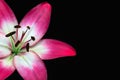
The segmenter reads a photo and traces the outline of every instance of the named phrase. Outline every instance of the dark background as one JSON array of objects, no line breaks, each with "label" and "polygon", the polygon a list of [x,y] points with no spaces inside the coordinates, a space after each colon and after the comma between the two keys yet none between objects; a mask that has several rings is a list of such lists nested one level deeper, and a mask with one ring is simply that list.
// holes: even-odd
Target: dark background
[{"label": "dark background", "polygon": [[[85,4],[84,6],[82,2],[77,2],[74,0],[69,1],[63,0],[6,0],[6,1],[10,7],[11,7],[20,23],[21,20],[28,11],[38,4],[42,2],[47,1],[52,5],[52,11],[51,20],[48,31],[47,32],[43,38],[48,38],[57,39],[65,42],[71,45],[76,49],[76,54],[78,54],[74,57],[68,57],[60,58],[52,60],[48,60],[44,61],[48,72],[48,80],[81,80],[79,79],[85,80],[83,79],[90,77],[91,72],[87,70],[90,70],[89,64],[86,63],[91,62],[87,59],[88,57],[88,56],[86,52],[87,51],[82,49],[88,45],[82,43],[84,42],[88,43],[85,37],[88,37],[83,35],[87,34],[84,32],[83,28],[87,28],[86,30],[88,30],[88,28],[86,27],[86,23],[83,21],[85,20],[87,15],[85,15],[86,13],[84,12]],[[16,70],[12,75],[7,78],[6,80],[23,80],[22,78]],[[29,73],[28,76],[29,78]],[[88,22],[87,24],[89,24]],[[86,76],[87,74],[87,77]]]},{"label": "dark background", "polygon": [[[114,30],[113,27],[115,27],[116,22],[118,22],[115,18],[119,17],[117,16],[116,16],[118,12],[119,10],[117,5],[112,2],[108,1],[91,1],[83,0],[85,1],[75,0],[25,0],[6,0],[7,2],[13,10],[19,22],[27,12],[35,6],[40,3],[44,1],[48,1],[51,4],[53,8],[52,12],[51,21],[49,28],[47,32],[43,38],[48,38],[57,39],[65,42],[73,46],[76,50],[77,55],[74,57],[70,57],[60,58],[52,60],[44,61],[46,65],[48,73],[48,80],[90,80],[90,79],[94,80],[103,79],[107,79],[109,78],[114,80],[114,76],[116,72],[112,72],[115,71],[119,71],[117,70],[113,70],[117,68],[114,64],[113,57],[114,59],[113,54],[114,54],[116,50],[113,50],[112,47],[116,47],[111,45],[112,43],[115,44],[116,40],[114,37],[117,34],[113,34],[117,29]],[[23,80],[20,76],[16,71],[14,74],[10,76],[7,80]],[[114,69],[113,65],[114,66],[116,67]],[[111,40],[115,39],[115,41]]]},{"label": "dark background", "polygon": [[[48,38],[57,39],[65,42],[71,45],[76,49],[76,54],[78,54],[74,57],[68,57],[60,58],[52,60],[48,60],[44,61],[48,72],[48,80],[91,80],[89,79],[96,80],[101,79],[106,79],[111,78],[109,79],[116,78],[111,74],[116,74],[110,69],[115,69],[111,66],[115,64],[110,63],[112,62],[114,63],[113,58],[113,54],[116,53],[111,51],[114,50],[109,47],[116,47],[111,45],[112,43],[117,41],[113,41],[111,40],[115,38],[111,36],[115,36],[113,26],[114,28],[117,21],[113,18],[118,18],[116,16],[117,11],[119,11],[118,7],[116,4],[114,5],[113,1],[100,1],[82,0],[84,1],[76,0],[5,0],[12,9],[14,12],[19,22],[20,22],[24,15],[35,6],[38,4],[42,2],[47,1],[52,5],[52,11],[51,20],[48,31],[47,32],[43,38]],[[23,80],[21,76],[15,71],[11,76],[6,79],[7,80]],[[115,33],[116,31],[118,29],[115,29]],[[119,70],[114,70],[117,71]],[[28,76],[29,78],[29,73]]]}]

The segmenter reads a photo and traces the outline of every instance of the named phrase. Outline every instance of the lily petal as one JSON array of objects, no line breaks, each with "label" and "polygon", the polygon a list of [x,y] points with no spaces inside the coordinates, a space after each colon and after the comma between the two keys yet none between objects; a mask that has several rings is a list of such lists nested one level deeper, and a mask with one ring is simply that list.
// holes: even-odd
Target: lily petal
[{"label": "lily petal", "polygon": [[14,59],[10,58],[10,56],[3,59],[0,59],[0,80],[4,80],[10,75],[14,72],[15,69],[13,65],[13,60]]},{"label": "lily petal", "polygon": [[50,20],[51,10],[51,5],[49,3],[45,2],[43,3],[42,3],[33,8],[32,10],[27,13],[27,14],[23,19],[20,24],[22,28],[19,28],[22,30],[19,30],[19,36],[18,36],[20,40],[21,34],[22,36],[22,31],[25,31],[27,26],[31,27],[30,28],[30,29],[25,36],[27,38],[24,40],[28,40],[32,38],[30,37],[33,36],[35,37],[35,41],[32,42],[34,43],[29,43],[32,45],[39,41],[45,33],[47,31]]},{"label": "lily petal", "polygon": [[45,60],[48,59],[52,59],[61,57],[70,56],[75,56],[76,54],[76,53],[73,47],[63,42],[57,40],[51,39],[44,39],[42,40],[36,45],[29,49],[31,49],[31,50],[36,52],[40,57],[41,58]]},{"label": "lily petal", "polygon": [[5,34],[1,33],[0,34],[0,58],[6,57],[7,56],[11,54],[11,50],[10,52],[9,47],[10,46],[9,43],[10,45],[9,40],[9,39],[5,37]]},{"label": "lily petal", "polygon": [[14,30],[14,26],[18,24],[15,16],[13,12],[10,8],[6,3],[4,0],[0,0],[0,32],[3,32],[7,34],[8,33]]},{"label": "lily petal", "polygon": [[25,80],[47,80],[47,74],[45,66],[39,57],[39,55],[38,57],[35,53],[31,52],[26,52],[28,53],[24,53],[20,55],[15,56],[14,59],[14,63],[17,70],[24,79]]}]

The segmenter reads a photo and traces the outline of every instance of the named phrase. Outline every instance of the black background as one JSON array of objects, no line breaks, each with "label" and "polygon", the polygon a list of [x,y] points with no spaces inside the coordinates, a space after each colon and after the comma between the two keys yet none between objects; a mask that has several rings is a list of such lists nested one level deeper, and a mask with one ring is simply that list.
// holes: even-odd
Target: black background
[{"label": "black background", "polygon": [[[116,53],[111,51],[113,50],[109,47],[116,47],[111,45],[112,40],[112,36],[116,36],[113,34],[114,30],[113,28],[118,21],[116,21],[116,14],[118,10],[118,6],[112,2],[108,1],[100,1],[82,0],[84,1],[76,0],[6,0],[6,1],[12,9],[14,12],[19,22],[20,22],[24,15],[35,6],[40,3],[46,1],[48,1],[52,6],[52,11],[51,20],[48,31],[47,32],[43,38],[48,38],[57,39],[65,42],[71,45],[76,49],[76,54],[78,54],[74,57],[68,57],[60,58],[52,60],[48,60],[44,61],[48,72],[48,80],[91,80],[89,79],[96,80],[101,79],[106,79],[111,78],[109,79],[115,78],[112,74],[116,73],[111,71],[111,69],[113,69],[112,65],[115,65],[110,62],[114,63],[113,58],[113,54]],[[12,75],[7,78],[6,80],[23,80],[21,76],[15,71]],[[109,60],[112,59],[111,61]],[[28,76],[29,78],[29,73]]]},{"label": "black background", "polygon": [[[91,73],[88,71],[90,69],[89,65],[90,64],[86,65],[88,63],[86,63],[88,59],[86,61],[87,56],[86,52],[82,49],[88,45],[84,44],[84,45],[81,43],[85,42],[87,43],[85,36],[86,32],[84,32],[83,27],[87,28],[86,27],[86,23],[85,25],[84,21],[86,18],[84,13],[84,9],[85,7],[82,2],[77,2],[74,0],[69,1],[63,0],[6,0],[6,1],[11,8],[15,14],[19,22],[21,21],[21,20],[28,11],[38,4],[42,2],[47,1],[52,5],[52,11],[51,20],[48,31],[47,32],[43,38],[48,38],[57,39],[65,42],[71,45],[76,49],[76,54],[78,54],[74,57],[68,57],[60,58],[52,60],[48,60],[44,61],[48,72],[48,80],[79,80],[83,78],[84,79],[86,78],[86,74],[90,75],[89,74]],[[5,80],[23,80],[22,78],[16,70],[11,76],[10,76]],[[28,76],[29,78],[29,73]]]}]

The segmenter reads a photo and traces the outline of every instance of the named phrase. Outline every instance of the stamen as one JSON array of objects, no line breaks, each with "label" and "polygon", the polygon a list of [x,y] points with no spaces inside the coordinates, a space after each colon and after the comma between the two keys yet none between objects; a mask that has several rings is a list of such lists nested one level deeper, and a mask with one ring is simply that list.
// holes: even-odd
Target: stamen
[{"label": "stamen", "polygon": [[29,52],[29,43],[27,43],[26,48],[27,52]]},{"label": "stamen", "polygon": [[16,28],[16,41],[18,38],[18,29],[22,27],[20,25],[17,25],[13,27]]},{"label": "stamen", "polygon": [[14,32],[11,32],[5,35],[7,37],[9,37],[16,33],[16,31],[12,31]]},{"label": "stamen", "polygon": [[35,37],[33,36],[31,36],[31,39],[25,42],[25,44],[31,41],[31,40],[35,41]]},{"label": "stamen", "polygon": [[31,36],[31,38],[34,42],[35,41],[35,37],[33,36]]},{"label": "stamen", "polygon": [[23,32],[20,40],[21,42],[26,33],[30,28],[28,25],[27,28],[25,32],[24,33]]},{"label": "stamen", "polygon": [[24,33],[25,35],[28,30],[29,29],[30,31],[30,27],[28,26],[27,25],[27,29]]},{"label": "stamen", "polygon": [[16,26],[13,27],[15,28],[21,28],[21,26],[20,25],[16,25]]},{"label": "stamen", "polygon": [[24,34],[26,34],[27,31],[31,29],[29,28],[31,27],[27,26],[27,29]]},{"label": "stamen", "polygon": [[20,41],[18,40],[15,45],[16,48],[20,43]]}]

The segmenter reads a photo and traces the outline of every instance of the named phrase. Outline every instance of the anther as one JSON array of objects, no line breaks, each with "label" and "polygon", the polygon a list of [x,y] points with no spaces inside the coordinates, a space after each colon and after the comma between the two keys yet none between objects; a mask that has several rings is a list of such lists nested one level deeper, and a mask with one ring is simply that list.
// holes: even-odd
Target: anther
[{"label": "anther", "polygon": [[16,48],[19,44],[21,42],[18,40],[15,45]]},{"label": "anther", "polygon": [[27,25],[27,29],[30,29],[29,25],[28,27]]},{"label": "anther", "polygon": [[16,33],[16,31],[12,31],[14,32],[11,32],[5,35],[7,37],[9,37]]},{"label": "anther", "polygon": [[35,37],[33,36],[31,36],[31,40],[35,41]]},{"label": "anther", "polygon": [[25,44],[26,44],[32,40],[35,41],[35,37],[33,36],[30,37],[32,38],[25,42]]},{"label": "anther", "polygon": [[24,34],[29,30],[31,29],[29,28],[31,27],[27,26],[27,29]]},{"label": "anther", "polygon": [[26,48],[27,52],[29,52],[29,43],[27,43]]},{"label": "anther", "polygon": [[21,28],[21,26],[20,25],[16,25],[16,26],[13,27],[15,28]]}]

